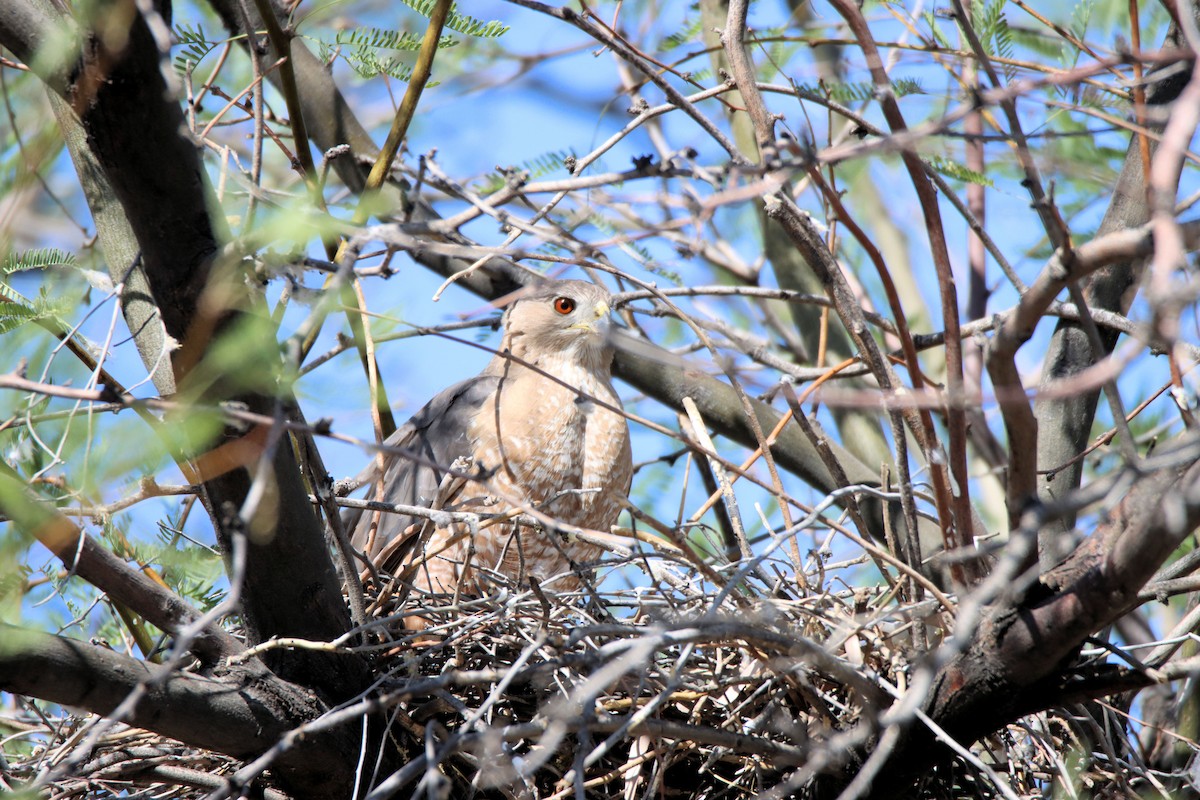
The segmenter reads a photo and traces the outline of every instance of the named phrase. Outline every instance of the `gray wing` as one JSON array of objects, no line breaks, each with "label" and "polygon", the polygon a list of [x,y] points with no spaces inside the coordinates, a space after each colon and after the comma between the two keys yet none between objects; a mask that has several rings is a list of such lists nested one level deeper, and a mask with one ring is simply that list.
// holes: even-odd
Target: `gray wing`
[{"label": "gray wing", "polygon": [[[480,375],[444,389],[386,440],[385,444],[403,449],[416,457],[409,458],[396,454],[385,454],[384,491],[382,497],[384,502],[427,506],[433,502],[446,472],[457,458],[473,455],[468,433],[472,420],[496,390],[499,380],[498,376]],[[383,511],[369,557],[373,557],[412,523],[413,518]],[[343,516],[343,524],[355,548],[361,550],[367,544],[373,512],[350,508]],[[367,499],[376,499],[376,485],[379,467],[375,458],[356,480],[367,482]]]}]

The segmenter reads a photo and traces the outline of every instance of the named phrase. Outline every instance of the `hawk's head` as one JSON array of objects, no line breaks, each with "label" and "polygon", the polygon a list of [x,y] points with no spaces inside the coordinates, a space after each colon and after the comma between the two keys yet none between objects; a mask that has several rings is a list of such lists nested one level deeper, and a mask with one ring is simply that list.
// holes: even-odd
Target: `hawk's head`
[{"label": "hawk's head", "polygon": [[505,344],[515,355],[536,364],[550,357],[563,357],[582,362],[588,366],[606,366],[611,362],[612,352],[609,342],[608,327],[610,294],[601,286],[583,281],[567,280],[544,283],[520,296],[505,312]]}]

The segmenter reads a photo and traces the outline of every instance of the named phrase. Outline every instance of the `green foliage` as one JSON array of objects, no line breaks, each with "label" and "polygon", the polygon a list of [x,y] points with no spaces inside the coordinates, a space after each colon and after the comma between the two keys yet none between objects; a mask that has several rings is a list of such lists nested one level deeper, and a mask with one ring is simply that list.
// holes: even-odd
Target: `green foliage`
[{"label": "green foliage", "polygon": [[[373,27],[359,27],[338,32],[333,43],[315,40],[320,52],[320,58],[324,61],[329,61],[340,53],[356,74],[365,79],[370,79],[382,74],[406,83],[411,77],[412,67],[393,56],[385,56],[380,52],[385,50],[408,52],[417,51],[421,44],[421,37],[407,32]],[[449,36],[444,36],[439,40],[438,49],[444,49],[457,45],[459,41]],[[434,86],[437,82],[430,82],[428,86]],[[351,48],[346,52],[341,52],[346,47]]]},{"label": "green foliage", "polygon": [[[161,441],[141,418],[132,413],[124,413],[113,419],[106,420],[105,435],[92,442],[87,452],[87,469],[76,476],[75,483],[82,490],[91,493],[102,493],[106,486],[120,485],[129,481],[131,476],[156,474],[163,470],[168,462],[168,456]],[[87,427],[83,419],[78,419],[77,424],[81,427]]]},{"label": "green foliage", "polygon": [[[160,551],[159,562],[163,568],[165,580],[180,594],[204,611],[210,610],[225,598],[226,591],[219,587],[219,580],[224,570],[223,561],[218,553],[210,548],[189,544],[184,540],[184,547],[176,540]],[[173,532],[163,528],[164,534]]]},{"label": "green foliage", "polygon": [[[367,48],[412,51],[419,50],[422,38],[405,31],[390,30],[374,27],[358,27],[353,29],[338,31],[334,42],[339,45],[349,45],[359,48]],[[445,35],[438,42],[439,49],[455,46],[459,41]]]},{"label": "green foliage", "polygon": [[[524,172],[529,180],[565,170],[565,163],[568,158],[574,158],[575,154],[567,149],[562,151],[544,153],[532,159],[524,161],[520,167],[507,170],[510,174],[515,171]],[[504,187],[508,183],[505,175],[499,171],[487,174],[476,189],[482,194],[491,194]]]},{"label": "green foliage", "polygon": [[[1013,36],[1004,13],[1005,0],[991,0],[985,3],[980,0],[976,0],[973,9],[974,26],[979,39],[985,51],[990,55],[997,55],[1010,61],[1014,58]],[[1016,68],[1011,64],[1003,62],[1002,67],[1007,80],[1012,82],[1016,77]]]},{"label": "green foliage", "polygon": [[[34,474],[45,467],[45,453],[42,448],[30,446],[30,435],[28,425],[6,427],[0,431],[0,452],[4,453],[9,466],[25,474]],[[43,395],[27,394],[23,396],[8,394],[0,401],[0,419],[6,420],[19,415],[23,418],[34,417],[43,413],[49,405],[50,397]],[[45,490],[40,483],[35,486],[40,492]],[[10,335],[9,339],[18,338],[18,335]],[[43,337],[42,346],[46,344]]]},{"label": "green foliage", "polygon": [[127,641],[126,628],[109,604],[95,604],[100,593],[83,579],[71,574],[56,576],[51,582],[55,597],[60,600],[67,610],[58,623],[60,627],[68,628],[78,625],[81,632],[91,639],[109,643],[114,649],[123,650],[123,643]]},{"label": "green foliage", "polygon": [[926,23],[937,46],[946,49],[956,49],[955,47],[940,30],[939,21],[936,15],[932,12],[924,12],[922,18]]},{"label": "green foliage", "polygon": [[[511,28],[496,20],[485,22],[458,12],[456,5],[451,8],[445,24],[447,28],[461,34],[481,38],[496,38],[505,34]],[[405,4],[422,15],[429,17],[438,0],[402,0]]]},{"label": "green foliage", "polygon": [[71,328],[62,318],[70,310],[71,302],[62,295],[52,297],[45,283],[39,287],[38,295],[32,299],[27,298],[12,288],[5,279],[14,272],[58,266],[75,266],[75,258],[72,254],[53,248],[42,248],[26,251],[18,255],[11,253],[0,268],[0,335],[7,333],[24,324],[44,320],[51,320],[64,330]]},{"label": "green foliage", "polygon": [[244,314],[237,321],[223,329],[210,345],[203,358],[188,376],[188,388],[202,395],[228,396],[245,393],[262,393],[273,396],[283,382],[290,384],[290,376],[283,374],[283,363],[275,336],[276,327],[270,318]]},{"label": "green foliage", "polygon": [[[340,54],[360,77],[369,79],[384,75],[406,83],[411,77],[413,68],[396,57],[384,55],[383,51],[414,52],[420,48],[422,37],[405,31],[366,26],[362,26],[338,32],[333,43],[314,38],[310,39],[317,46],[321,60],[328,62]],[[485,22],[457,12],[456,7],[452,7],[447,17],[446,28],[461,34],[481,38],[496,38],[507,32],[510,28],[496,20]],[[403,0],[405,4],[428,18],[437,0]],[[439,49],[450,48],[460,43],[452,37],[443,35],[437,44]],[[436,82],[429,82],[428,87],[437,86]]]},{"label": "green foliage", "polygon": [[[800,83],[793,81],[792,85],[799,92],[822,97],[827,96],[843,105],[858,102],[866,102],[875,98],[876,87],[869,82],[829,83],[817,85]],[[890,88],[896,97],[925,93],[919,80],[903,78],[890,83]]]},{"label": "green foliage", "polygon": [[[767,61],[773,68],[779,65],[786,63],[796,48],[795,46],[785,42],[779,41],[771,43],[767,50]],[[770,72],[777,73],[781,70],[776,68]]]},{"label": "green foliage", "polygon": [[665,37],[660,44],[659,48],[661,52],[669,52],[687,44],[695,44],[700,42],[703,25],[703,18],[698,18],[690,22],[685,20],[683,28]]},{"label": "green foliage", "polygon": [[23,561],[21,557],[27,546],[27,541],[24,537],[12,536],[2,536],[0,540],[0,621],[15,623],[19,621],[27,581],[33,572]]},{"label": "green foliage", "polygon": [[218,411],[203,406],[184,410],[175,410],[165,416],[163,422],[158,431],[166,450],[178,459],[193,456],[211,446],[214,441],[225,429],[226,417]]},{"label": "green foliage", "polygon": [[[52,112],[45,102],[45,88],[38,77],[27,72],[6,70],[0,97],[0,197],[16,199],[23,192],[36,186],[41,190],[43,180],[54,173],[52,165],[65,146],[58,126],[52,122]],[[6,236],[0,233],[0,258],[6,248]]]},{"label": "green foliage", "polygon": [[270,248],[276,260],[281,254],[284,262],[301,257],[308,242],[339,236],[341,223],[336,217],[314,210],[304,197],[290,197],[270,207],[263,207],[255,217],[254,226],[246,237],[248,248]]},{"label": "green foliage", "polygon": [[[1082,208],[1087,206],[1097,194],[1110,192],[1115,178],[1117,167],[1124,155],[1124,150],[1112,147],[1113,141],[1089,135],[1073,135],[1049,138],[1043,150],[1043,158],[1049,163],[1060,165],[1058,171],[1060,181],[1069,183],[1074,193],[1059,193],[1058,204],[1069,214],[1074,207]],[[1085,133],[1087,125],[1083,119],[1063,115],[1056,118],[1057,127],[1064,132],[1075,133]]]},{"label": "green foliage", "polygon": [[786,66],[800,50],[808,48],[807,44],[796,40],[789,36],[790,30],[786,25],[755,31],[755,41],[764,52],[764,58],[760,66],[760,73],[765,80],[770,80],[777,76],[782,76],[786,79]]},{"label": "green foliage", "polygon": [[1076,94],[1075,100],[1081,107],[1097,109],[1123,117],[1131,115],[1132,111],[1132,103],[1120,96],[1093,86],[1083,86]]},{"label": "green foliage", "polygon": [[18,271],[44,268],[56,266],[74,266],[76,262],[74,254],[55,248],[40,248],[25,251],[19,254],[10,254],[0,266],[0,278]]},{"label": "green foliage", "polygon": [[[1070,22],[1067,27],[1070,32],[1077,40],[1082,41],[1086,36],[1092,14],[1093,4],[1092,0],[1082,0],[1073,7]],[[1061,43],[1060,63],[1066,68],[1073,68],[1077,63],[1081,53],[1080,49],[1064,38]]]},{"label": "green foliage", "polygon": [[183,22],[175,27],[174,32],[179,45],[182,49],[175,59],[174,68],[181,75],[186,73],[189,69],[194,70],[206,56],[216,48],[218,41],[209,41],[201,25],[190,26]]},{"label": "green foliage", "polygon": [[949,178],[994,188],[994,182],[985,175],[956,162],[935,154],[921,156],[925,162],[939,173]]},{"label": "green foliage", "polygon": [[128,537],[114,535],[116,530],[109,525],[105,525],[105,533],[112,549],[124,558],[140,564],[148,564],[157,566],[165,582],[187,599],[204,610],[210,609],[222,599],[224,592],[214,587],[223,572],[223,560],[213,549],[192,543],[175,527],[179,522],[179,512],[175,511],[167,522],[160,521],[153,542],[137,542]]},{"label": "green foliage", "polygon": [[[345,56],[347,62],[358,75],[366,80],[382,74],[405,83],[411,78],[413,68],[393,57],[381,58],[369,48],[357,48]],[[435,86],[436,82],[431,81],[427,86]]]}]

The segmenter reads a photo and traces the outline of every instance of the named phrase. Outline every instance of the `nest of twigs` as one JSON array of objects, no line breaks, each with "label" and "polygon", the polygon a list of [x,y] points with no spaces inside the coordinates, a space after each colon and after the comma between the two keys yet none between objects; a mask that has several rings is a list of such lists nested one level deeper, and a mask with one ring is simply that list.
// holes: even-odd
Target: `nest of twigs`
[{"label": "nest of twigs", "polygon": [[[936,603],[906,601],[911,586],[836,590],[862,581],[840,580],[841,571],[870,569],[863,559],[818,569],[813,576],[821,585],[769,580],[762,569],[713,571],[675,562],[666,567],[631,556],[627,562],[641,567],[638,578],[622,572],[572,595],[549,595],[537,586],[498,585],[489,598],[417,603],[372,591],[382,693],[397,695],[386,747],[402,747],[416,779],[450,797],[621,798],[792,796],[844,762],[849,732],[878,717],[892,701],[879,682],[904,687],[917,634],[924,640],[941,632]],[[428,627],[418,634],[405,629],[416,616]],[[648,577],[651,585],[614,589]]]},{"label": "nest of twigs", "polygon": [[[919,665],[914,657],[944,634],[947,617],[936,600],[911,600],[912,586],[897,583],[873,589],[838,589],[860,581],[839,578],[839,570],[870,570],[861,559],[818,571],[806,588],[780,581],[755,593],[753,580],[716,587],[698,571],[672,566],[670,582],[633,587],[618,574],[573,596],[553,596],[535,587],[499,586],[489,597],[417,604],[368,583],[372,620],[357,647],[373,652],[386,727],[372,736],[360,769],[364,788],[384,783],[401,796],[539,798],[722,798],[807,796],[829,775],[845,768],[847,750],[869,736]],[[56,798],[106,796],[148,786],[153,797],[200,797],[221,786],[239,763],[145,732],[116,725],[51,792]],[[1040,796],[1063,764],[1063,753],[1081,743],[1063,733],[1072,727],[1069,718],[1045,715],[975,745],[971,753],[930,776],[918,792],[924,797]],[[33,715],[33,705],[4,722],[38,728],[48,744],[21,761],[2,765],[8,775],[25,781],[74,752],[83,718],[52,720]],[[386,748],[399,749],[404,769],[389,774],[375,765],[397,759],[376,758]],[[414,634],[403,623],[419,613],[427,629]],[[267,773],[258,788],[273,784]]]}]

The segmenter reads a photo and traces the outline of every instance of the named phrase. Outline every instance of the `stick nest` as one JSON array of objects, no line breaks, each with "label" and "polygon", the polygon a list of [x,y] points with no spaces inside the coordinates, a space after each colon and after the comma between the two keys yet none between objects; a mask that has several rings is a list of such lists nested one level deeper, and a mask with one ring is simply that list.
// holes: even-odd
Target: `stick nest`
[{"label": "stick nest", "polygon": [[[927,651],[948,628],[949,614],[932,600],[911,601],[906,585],[838,590],[853,583],[823,572],[821,590],[780,583],[754,597],[744,586],[705,591],[699,577],[678,570],[673,585],[600,591],[590,584],[576,596],[549,598],[542,590],[502,587],[490,597],[419,608],[428,628],[417,635],[403,626],[418,611],[412,602],[368,587],[372,619],[352,648],[370,654],[380,678],[371,691],[383,705],[387,728],[369,738],[361,768],[364,787],[386,782],[397,796],[531,798],[733,798],[811,796],[820,793],[822,778],[845,768],[848,749],[880,731],[876,723],[903,691],[917,663],[912,654]],[[241,764],[137,729],[115,726],[75,771],[52,787],[52,797],[91,797],[151,786],[155,797],[203,797]],[[1001,797],[994,777],[1004,776],[1004,796],[1039,795],[1061,765],[1062,737],[1042,714],[1035,724],[1017,725],[975,746],[975,756],[949,764],[920,790],[923,797]],[[7,775],[26,781],[79,745],[80,716],[56,721],[34,715],[29,702],[1,721],[35,732],[45,743],[6,764]],[[388,776],[375,767],[380,748],[399,748],[405,768]],[[257,785],[271,797],[281,797],[267,771]]]}]

